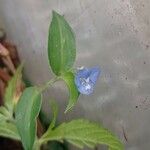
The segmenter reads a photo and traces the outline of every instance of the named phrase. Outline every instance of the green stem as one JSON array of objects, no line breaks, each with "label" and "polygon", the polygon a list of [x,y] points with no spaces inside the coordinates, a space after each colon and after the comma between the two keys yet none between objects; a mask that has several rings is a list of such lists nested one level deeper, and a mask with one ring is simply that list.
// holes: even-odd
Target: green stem
[{"label": "green stem", "polygon": [[34,144],[32,150],[40,150],[41,144],[39,140],[37,139]]},{"label": "green stem", "polygon": [[54,78],[49,81],[44,85],[40,87],[41,92],[42,92],[47,89],[47,88],[51,86],[57,81],[61,78],[60,77],[56,77]]},{"label": "green stem", "polygon": [[[45,90],[51,86],[57,81],[61,78],[60,77],[57,77],[53,78],[50,80],[45,84],[40,87],[39,86],[40,92],[46,91]],[[31,150],[40,150],[40,148],[43,143],[43,141],[39,139],[36,139],[35,143],[34,141],[33,149]]]}]

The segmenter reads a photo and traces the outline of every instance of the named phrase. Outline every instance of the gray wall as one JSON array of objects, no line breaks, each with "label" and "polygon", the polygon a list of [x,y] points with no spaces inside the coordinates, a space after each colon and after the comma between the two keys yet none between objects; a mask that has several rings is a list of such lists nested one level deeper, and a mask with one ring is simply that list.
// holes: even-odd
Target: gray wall
[{"label": "gray wall", "polygon": [[[52,73],[49,71],[47,62],[47,34],[48,28],[51,18],[51,13],[53,9],[64,15],[75,31],[77,40],[77,58],[75,66],[89,66],[99,65],[103,71],[96,87],[94,94],[90,96],[80,96],[78,103],[72,112],[65,116],[63,112],[67,103],[67,90],[62,83],[59,83],[44,94],[46,99],[54,98],[58,101],[61,108],[60,113],[59,120],[69,120],[72,118],[83,117],[103,123],[107,127],[118,135],[125,144],[127,150],[150,150],[150,131],[149,127],[150,121],[150,14],[150,0],[62,0],[0,0],[0,20],[2,20],[4,24],[9,37],[18,47],[21,59],[26,61],[25,66],[25,72],[29,79],[35,84],[39,84],[43,83],[52,77]],[[50,109],[46,101],[43,104],[47,111]],[[127,142],[124,137],[123,128],[127,138]]]}]

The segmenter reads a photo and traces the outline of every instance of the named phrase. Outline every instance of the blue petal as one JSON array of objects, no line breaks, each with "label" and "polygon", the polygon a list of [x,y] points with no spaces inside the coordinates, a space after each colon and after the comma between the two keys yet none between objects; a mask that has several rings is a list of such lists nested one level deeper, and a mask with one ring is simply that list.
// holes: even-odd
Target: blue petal
[{"label": "blue petal", "polygon": [[75,77],[75,83],[77,87],[79,92],[83,94],[88,95],[92,93],[93,93],[94,88],[94,84],[95,85],[98,78],[100,74],[100,69],[98,67],[94,67],[90,69],[85,68],[81,70],[78,71]]},{"label": "blue petal", "polygon": [[82,68],[84,69],[78,71],[76,76],[84,78],[88,78],[90,74],[90,70],[86,68]]},{"label": "blue petal", "polygon": [[90,89],[86,89],[86,87],[82,85],[78,87],[78,91],[83,94],[86,95],[91,95],[89,94],[93,93],[94,87],[93,83],[90,83],[91,88]]},{"label": "blue petal", "polygon": [[90,72],[89,71],[89,70],[85,68],[86,69],[79,70],[76,75],[75,78],[75,83],[78,88],[79,86],[80,88],[81,84],[80,78],[87,78],[88,77]]},{"label": "blue petal", "polygon": [[96,84],[96,82],[98,79],[100,75],[100,71],[101,72],[99,68],[100,67],[94,67],[90,69],[90,76],[89,77],[91,81],[95,84]]}]

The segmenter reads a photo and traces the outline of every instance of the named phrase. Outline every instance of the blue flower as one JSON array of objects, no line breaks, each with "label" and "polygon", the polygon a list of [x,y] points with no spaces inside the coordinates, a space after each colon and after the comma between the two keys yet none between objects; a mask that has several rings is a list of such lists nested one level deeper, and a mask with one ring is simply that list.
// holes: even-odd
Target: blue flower
[{"label": "blue flower", "polygon": [[92,93],[93,93],[94,87],[96,83],[96,81],[97,81],[100,74],[100,69],[98,67],[94,67],[89,69],[87,68],[83,68],[78,71],[75,77],[75,83],[79,92],[83,94],[88,95]]}]

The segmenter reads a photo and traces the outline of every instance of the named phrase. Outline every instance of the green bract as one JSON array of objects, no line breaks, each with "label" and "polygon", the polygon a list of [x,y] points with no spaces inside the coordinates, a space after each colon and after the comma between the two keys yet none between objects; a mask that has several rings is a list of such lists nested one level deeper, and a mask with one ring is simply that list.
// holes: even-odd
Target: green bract
[{"label": "green bract", "polygon": [[76,103],[78,99],[79,95],[79,93],[75,84],[74,79],[74,74],[72,72],[69,72],[65,73],[62,77],[62,78],[66,83],[69,90],[69,104],[68,104],[66,109],[65,112],[66,112],[72,108]]}]

